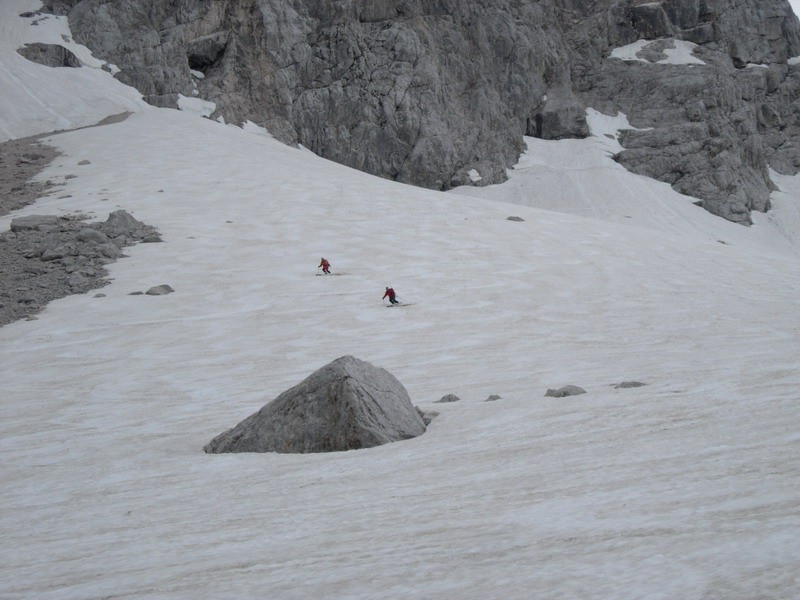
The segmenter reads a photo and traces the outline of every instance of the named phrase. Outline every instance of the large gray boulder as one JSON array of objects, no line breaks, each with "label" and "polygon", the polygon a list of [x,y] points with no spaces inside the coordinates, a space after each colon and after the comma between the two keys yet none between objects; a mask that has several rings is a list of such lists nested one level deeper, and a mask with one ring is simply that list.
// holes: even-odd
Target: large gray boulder
[{"label": "large gray boulder", "polygon": [[214,438],[204,449],[207,453],[251,452],[305,453],[342,451],[371,447],[415,437],[425,432],[426,427],[422,417],[412,404],[406,390],[395,377],[385,370],[351,356],[343,356],[316,371],[299,384],[286,391],[236,426]]}]

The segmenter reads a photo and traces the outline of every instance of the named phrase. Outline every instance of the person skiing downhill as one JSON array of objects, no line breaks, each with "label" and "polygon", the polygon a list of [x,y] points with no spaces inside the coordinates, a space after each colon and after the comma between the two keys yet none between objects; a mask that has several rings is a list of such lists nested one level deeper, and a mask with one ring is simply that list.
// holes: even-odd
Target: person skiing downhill
[{"label": "person skiing downhill", "polygon": [[323,273],[327,274],[331,274],[330,271],[330,263],[323,257],[322,256],[320,264],[317,268],[321,267],[323,271]]},{"label": "person skiing downhill", "polygon": [[396,294],[393,288],[387,286],[385,289],[386,290],[384,296],[381,298],[384,299],[388,297],[391,304],[399,304],[399,302],[396,298]]}]

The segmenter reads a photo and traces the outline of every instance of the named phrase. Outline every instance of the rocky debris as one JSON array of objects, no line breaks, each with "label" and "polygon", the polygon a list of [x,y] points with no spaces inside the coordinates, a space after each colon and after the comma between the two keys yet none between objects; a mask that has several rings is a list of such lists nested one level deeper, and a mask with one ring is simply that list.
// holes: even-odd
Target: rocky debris
[{"label": "rocky debris", "polygon": [[624,381],[614,386],[616,390],[617,389],[621,389],[634,388],[645,386],[646,384],[641,382],[635,381]]},{"label": "rocky debris", "polygon": [[33,202],[55,186],[50,182],[33,182],[32,178],[52,162],[60,153],[53,148],[42,144],[38,141],[40,137],[27,137],[0,143],[0,216],[23,207]]},{"label": "rocky debris", "polygon": [[584,389],[578,386],[572,385],[568,385],[557,389],[548,389],[545,395],[547,397],[554,397],[558,398],[570,396],[578,395],[586,393]]},{"label": "rocky debris", "polygon": [[38,312],[50,301],[67,295],[83,293],[107,285],[106,265],[123,256],[122,248],[140,242],[144,237],[155,233],[155,229],[138,221],[123,211],[114,211],[105,222],[87,223],[84,216],[76,215],[67,216],[33,215],[12,219],[9,231],[0,234],[0,326],[28,317]]},{"label": "rocky debris", "polygon": [[412,404],[405,389],[395,377],[385,370],[351,356],[343,356],[316,371],[300,383],[282,394],[233,428],[214,438],[203,450],[208,453],[248,452],[313,453],[351,450],[371,447],[415,437],[424,433],[426,427],[422,417]]},{"label": "rocky debris", "polygon": [[439,416],[440,413],[435,411],[425,411],[418,406],[415,407],[426,426],[430,424],[435,417]]},{"label": "rocky debris", "polygon": [[501,396],[494,394],[492,394],[486,398],[485,402],[490,402],[495,401],[501,399]]},{"label": "rocky debris", "polygon": [[29,43],[22,47],[17,49],[18,53],[25,58],[36,63],[51,67],[69,67],[76,68],[81,66],[80,60],[69,50],[63,46],[57,44],[35,43]]},{"label": "rocky debris", "polygon": [[168,294],[174,292],[174,289],[170,286],[166,284],[156,286],[152,287],[145,292],[146,295],[155,296]]},{"label": "rocky debris", "polygon": [[[676,0],[648,2],[637,0],[559,1],[391,0],[329,2],[325,0],[260,0],[254,12],[252,2],[232,0],[220,11],[216,3],[199,0],[108,2],[89,0],[46,0],[46,6],[58,14],[68,14],[74,38],[123,70],[116,77],[138,89],[152,104],[174,107],[179,94],[211,100],[228,123],[257,122],[285,143],[299,143],[326,158],[391,179],[437,189],[463,185],[488,185],[502,181],[523,148],[523,134],[550,139],[587,136],[586,109],[590,107],[611,115],[624,111],[635,128],[619,137],[624,149],[616,159],[629,170],[670,183],[676,190],[698,198],[705,209],[738,223],[750,223],[749,211],[769,209],[769,168],[792,175],[800,169],[800,65],[789,65],[787,59],[800,55],[800,25],[785,0]],[[669,54],[683,44],[694,43],[695,64],[678,64]],[[641,40],[651,41],[631,60],[612,57],[612,51]],[[479,182],[469,177],[473,169],[481,174]]]},{"label": "rocky debris", "polygon": [[449,403],[456,402],[460,401],[460,399],[457,395],[453,394],[447,394],[440,399],[435,402],[436,403]]},{"label": "rocky debris", "polygon": [[525,220],[524,218],[517,216],[510,216],[505,220],[516,222],[524,222]]},{"label": "rocky debris", "polygon": [[48,215],[30,215],[19,217],[12,220],[10,227],[10,232],[35,231],[40,231],[47,232],[57,228],[59,220],[58,216]]}]

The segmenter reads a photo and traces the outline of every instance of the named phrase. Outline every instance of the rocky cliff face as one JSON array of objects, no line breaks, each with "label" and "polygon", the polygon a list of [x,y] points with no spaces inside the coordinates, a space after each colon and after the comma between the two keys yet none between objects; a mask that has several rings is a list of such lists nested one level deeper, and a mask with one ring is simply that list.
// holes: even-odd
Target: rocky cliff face
[{"label": "rocky cliff face", "polygon": [[[118,78],[138,88],[153,105],[174,106],[179,96],[196,96],[216,103],[216,114],[230,122],[255,121],[286,143],[300,143],[324,157],[391,179],[439,189],[474,183],[481,185],[502,181],[521,150],[523,134],[551,139],[586,136],[585,108],[592,107],[608,114],[624,111],[637,129],[626,133],[618,160],[631,170],[668,182],[681,192],[695,196],[710,212],[747,224],[752,210],[767,210],[770,185],[768,167],[793,174],[800,166],[800,65],[788,59],[800,55],[800,27],[786,0],[216,0],[135,0],[111,3],[100,0],[50,0],[48,9],[68,15],[76,39],[121,69]],[[693,51],[688,64],[674,64],[674,52]],[[618,59],[613,51],[622,46],[629,50]]]}]

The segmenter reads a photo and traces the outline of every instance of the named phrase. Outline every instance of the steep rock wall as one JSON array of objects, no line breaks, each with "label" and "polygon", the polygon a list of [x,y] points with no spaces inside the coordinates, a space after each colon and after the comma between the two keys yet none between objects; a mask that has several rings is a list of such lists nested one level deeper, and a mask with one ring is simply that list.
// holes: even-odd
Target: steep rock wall
[{"label": "steep rock wall", "polygon": [[[118,78],[138,88],[154,105],[174,106],[179,94],[212,100],[227,122],[255,121],[286,143],[300,143],[324,157],[391,179],[438,189],[473,183],[468,174],[473,168],[481,175],[479,185],[502,181],[520,152],[523,134],[552,139],[587,136],[586,106],[612,114],[622,110],[641,131],[630,131],[621,139],[625,150],[616,158],[631,170],[671,183],[677,190],[697,197],[706,209],[731,220],[748,224],[751,210],[767,210],[770,185],[768,165],[786,174],[800,167],[798,145],[800,67],[787,60],[800,54],[800,27],[786,0],[267,0],[138,0],[110,3],[99,0],[49,0],[50,10],[68,14],[75,38],[121,69]],[[694,54],[703,64],[660,64],[665,51],[684,41],[697,44]],[[658,40],[639,53],[640,61],[614,59],[611,50],[641,40]]]}]

